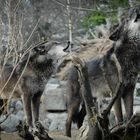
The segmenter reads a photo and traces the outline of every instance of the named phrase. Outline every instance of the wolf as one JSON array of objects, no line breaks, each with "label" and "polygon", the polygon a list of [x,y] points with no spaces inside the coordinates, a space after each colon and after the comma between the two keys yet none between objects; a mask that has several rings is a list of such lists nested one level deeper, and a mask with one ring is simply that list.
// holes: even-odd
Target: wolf
[{"label": "wolf", "polygon": [[[4,99],[8,99],[10,96],[12,91],[22,72],[23,71],[22,77],[21,78],[14,92],[17,98],[17,95],[22,98],[24,107],[25,114],[27,125],[28,125],[30,129],[34,128],[36,123],[39,121],[39,113],[40,99],[43,92],[46,84],[49,79],[53,73],[55,68],[55,66],[53,62],[54,58],[53,57],[49,52],[53,46],[56,46],[58,42],[52,41],[49,42],[35,47],[32,50],[24,56],[21,61],[15,69],[13,72],[13,65],[9,64],[5,65],[0,78],[0,88],[4,90],[1,91],[1,98]],[[10,79],[6,85],[5,84],[11,74],[12,72],[12,75]],[[24,68],[27,62],[27,65],[24,71]],[[3,88],[4,84],[6,86]]]},{"label": "wolf", "polygon": [[[133,114],[133,93],[135,86],[140,65],[140,7],[139,5],[130,9],[124,13],[123,17],[113,33],[110,35],[109,39],[113,40],[114,42],[111,48],[100,58],[96,58],[91,60],[87,62],[88,73],[90,85],[91,85],[93,99],[94,98],[100,99],[106,96],[112,97],[115,94],[121,95],[117,99],[114,104],[114,110],[117,124],[124,121],[122,113],[122,107],[121,100],[123,100],[125,108],[127,121],[129,120]],[[66,122],[66,135],[70,137],[71,135],[71,129],[72,121],[76,122],[79,129],[81,127],[84,118],[86,114],[85,106],[82,99],[80,91],[80,85],[78,79],[78,72],[74,66],[69,70],[67,84],[68,88],[68,101],[67,108],[68,114]],[[116,87],[120,81],[119,79],[118,69],[114,60],[113,61],[113,56],[115,56],[118,63],[121,69],[120,71],[121,77],[121,86],[119,86],[116,93],[115,92]],[[81,109],[79,108],[81,104]]]}]

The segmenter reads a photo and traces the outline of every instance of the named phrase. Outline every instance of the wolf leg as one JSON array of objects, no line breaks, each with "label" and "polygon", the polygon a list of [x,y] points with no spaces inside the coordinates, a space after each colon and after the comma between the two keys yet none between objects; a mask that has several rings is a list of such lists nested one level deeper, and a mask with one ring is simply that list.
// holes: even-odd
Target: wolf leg
[{"label": "wolf leg", "polygon": [[32,99],[32,112],[34,120],[34,124],[35,123],[38,121],[39,117],[39,110],[40,104],[40,100],[42,93],[38,93],[35,95],[34,96]]},{"label": "wolf leg", "polygon": [[128,120],[132,117],[133,113],[133,100],[134,96],[133,98],[134,88],[136,86],[132,85],[128,85],[125,89],[125,92],[123,96],[123,99],[126,112],[126,116]]},{"label": "wolf leg", "polygon": [[70,137],[71,137],[71,128],[72,122],[74,119],[77,123],[77,120],[78,122],[77,117],[80,104],[79,99],[74,99],[71,103],[68,108],[68,114],[66,122],[66,135]]},{"label": "wolf leg", "polygon": [[32,115],[31,106],[31,102],[32,98],[31,95],[25,94],[23,94],[23,97],[24,109],[26,115],[26,119],[27,123],[30,127],[33,127],[32,120]]},{"label": "wolf leg", "polygon": [[119,98],[115,101],[114,106],[113,106],[116,118],[116,123],[118,124],[122,122],[123,120],[122,110],[121,101],[121,97]]}]

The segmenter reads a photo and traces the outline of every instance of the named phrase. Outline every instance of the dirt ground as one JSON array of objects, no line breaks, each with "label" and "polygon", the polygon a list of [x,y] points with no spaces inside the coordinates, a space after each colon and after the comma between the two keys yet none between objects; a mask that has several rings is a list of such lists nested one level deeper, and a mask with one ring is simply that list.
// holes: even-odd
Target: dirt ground
[{"label": "dirt ground", "polygon": [[[60,131],[55,131],[49,132],[49,136],[52,138],[54,139],[52,140],[75,140],[76,139],[76,135],[78,131],[79,130],[73,130],[72,133],[72,138],[71,138],[64,136],[64,132]],[[6,133],[2,132],[0,135],[0,139],[1,138],[0,140],[19,140],[23,140],[21,137],[20,138],[16,132],[14,133]]]}]

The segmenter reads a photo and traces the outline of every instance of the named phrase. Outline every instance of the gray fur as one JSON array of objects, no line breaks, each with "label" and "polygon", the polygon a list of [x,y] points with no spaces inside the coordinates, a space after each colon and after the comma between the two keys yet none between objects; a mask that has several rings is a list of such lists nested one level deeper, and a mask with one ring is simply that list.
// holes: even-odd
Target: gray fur
[{"label": "gray fur", "polygon": [[[54,71],[54,69],[53,60],[49,54],[49,51],[54,44],[55,46],[55,42],[51,42],[35,48],[31,51],[31,53],[28,64],[18,85],[16,88],[15,92],[16,92],[22,96],[23,101],[24,105],[24,109],[26,117],[27,124],[28,124],[30,128],[34,127],[35,123],[39,120],[39,113],[40,99],[43,92],[46,84],[48,80]],[[15,70],[10,80],[2,92],[2,96],[0,97],[8,99],[22,71],[23,70],[29,55],[28,53],[22,60]],[[1,89],[4,85],[4,84],[8,78],[11,73],[13,66],[11,65],[7,65],[8,66],[4,67],[4,70],[0,78],[1,82],[0,85]]]},{"label": "gray fur", "polygon": [[[115,41],[111,49],[101,58],[97,58],[88,62],[87,63],[89,77],[90,85],[91,83],[92,93],[93,97],[97,97],[99,99],[106,96],[114,96],[116,87],[119,82],[118,68],[116,67],[116,63],[112,60],[114,54],[121,68],[122,84],[122,88],[118,88],[117,92],[118,92],[120,96],[116,101],[114,105],[115,115],[116,113],[117,123],[124,121],[123,120],[121,102],[121,98],[124,102],[127,120],[128,119],[130,119],[133,113],[133,93],[139,69],[140,63],[140,6],[136,6],[125,13],[125,18],[122,19],[120,23],[116,29],[112,34],[110,37],[110,39]],[[79,106],[82,101],[82,99],[80,93],[80,86],[78,80],[78,74],[76,70],[73,66],[69,72],[68,81],[68,90],[69,94],[68,101],[68,115],[66,123],[66,134],[67,136],[71,136],[71,126],[72,120],[76,120],[79,128],[82,124],[83,118],[85,117],[81,116],[87,114],[86,113],[84,108],[82,108],[83,112],[82,115],[81,115],[79,111]]]}]

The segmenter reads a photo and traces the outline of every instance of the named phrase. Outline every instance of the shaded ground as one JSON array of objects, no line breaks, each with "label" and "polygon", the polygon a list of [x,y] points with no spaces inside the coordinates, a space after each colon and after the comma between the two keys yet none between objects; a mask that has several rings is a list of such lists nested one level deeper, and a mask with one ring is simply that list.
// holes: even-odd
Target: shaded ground
[{"label": "shaded ground", "polygon": [[[49,132],[49,136],[52,138],[54,139],[52,140],[75,140],[78,130],[73,130],[72,133],[72,138],[71,138],[64,136],[64,132],[60,131],[55,131]],[[8,133],[10,134],[6,133],[2,133],[0,134],[1,138],[1,140],[23,140],[21,137],[20,138],[16,132],[14,133]]]}]

